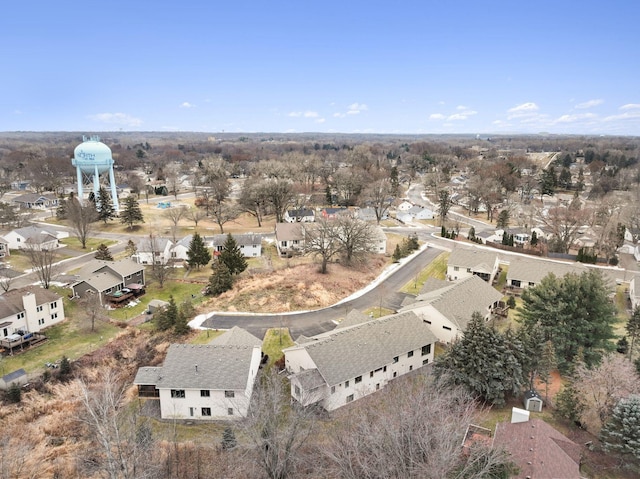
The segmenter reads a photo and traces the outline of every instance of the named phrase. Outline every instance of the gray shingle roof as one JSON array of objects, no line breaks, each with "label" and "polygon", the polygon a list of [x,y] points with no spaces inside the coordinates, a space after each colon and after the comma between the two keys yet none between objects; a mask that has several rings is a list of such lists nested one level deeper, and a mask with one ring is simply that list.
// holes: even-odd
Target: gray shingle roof
[{"label": "gray shingle roof", "polygon": [[335,330],[310,338],[312,341],[291,348],[305,348],[318,370],[328,385],[335,385],[392,363],[394,357],[436,342],[436,338],[431,331],[429,325],[422,321],[414,312],[405,312],[365,322],[355,326]]},{"label": "gray shingle roof", "polygon": [[275,230],[276,239],[279,241],[294,240],[304,240],[304,230],[301,223],[276,223]]},{"label": "gray shingle roof", "polygon": [[415,302],[402,310],[416,310],[426,305],[430,305],[452,322],[460,329],[464,330],[472,315],[476,311],[486,314],[488,307],[497,301],[501,300],[503,295],[477,276],[476,275],[451,283],[443,288],[419,295]]},{"label": "gray shingle roof", "polygon": [[314,389],[324,385],[325,381],[322,376],[317,369],[309,369],[301,372],[295,375],[295,379],[299,382],[301,386],[304,391],[310,391]]},{"label": "gray shingle roof", "polygon": [[80,283],[84,282],[100,293],[105,291],[110,288],[112,288],[122,283],[122,279],[110,271],[106,271],[104,272],[95,274],[87,278],[72,284],[72,288]]},{"label": "gray shingle roof", "polygon": [[25,369],[21,368],[17,370],[3,376],[2,375],[2,380],[3,380],[5,384],[9,384],[10,382],[14,381],[19,378],[27,375]]},{"label": "gray shingle roof", "polygon": [[517,257],[513,257],[510,261],[507,273],[507,281],[518,280],[524,283],[531,283],[537,284],[545,277],[552,272],[559,279],[569,273],[581,274],[587,270],[586,266],[576,263],[565,263],[546,260],[537,260]]},{"label": "gray shingle roof", "polygon": [[221,335],[211,340],[208,344],[212,345],[227,346],[257,346],[261,347],[262,341],[258,338],[247,331],[235,325],[234,327],[225,332]]},{"label": "gray shingle roof", "polygon": [[174,344],[169,347],[163,366],[155,371],[138,371],[135,384],[143,384],[137,381],[140,374],[140,379],[148,380],[156,371],[158,374],[154,382],[145,382],[144,384],[154,384],[159,389],[200,389],[223,390],[244,390],[247,386],[250,374],[251,360],[254,348],[250,346],[229,346],[207,345]]},{"label": "gray shingle roof", "polygon": [[148,253],[153,251],[158,252],[163,252],[166,248],[168,244],[172,243],[170,239],[161,237],[153,237],[153,239],[148,238],[144,238],[138,241],[137,248],[138,252]]},{"label": "gray shingle roof", "polygon": [[425,294],[449,286],[449,283],[445,280],[434,278],[428,278],[424,283],[420,291],[420,294]]},{"label": "gray shingle roof", "polygon": [[[236,242],[238,246],[244,245],[245,246],[259,245],[262,241],[262,235],[260,234],[246,233],[248,234],[232,234],[232,236]],[[211,236],[211,243],[214,247],[217,246],[223,246],[229,236],[226,234],[219,234]]]},{"label": "gray shingle roof", "polygon": [[498,254],[495,252],[485,250],[477,248],[468,248],[457,246],[451,253],[448,260],[448,266],[457,266],[463,268],[471,268],[472,271],[490,274],[494,271],[494,267],[498,259]]},{"label": "gray shingle roof", "polygon": [[371,320],[371,317],[357,310],[351,310],[343,320],[337,325],[335,329],[340,329],[352,326],[363,323],[367,321]]},{"label": "gray shingle roof", "polygon": [[102,272],[108,269],[112,270],[115,274],[119,275],[123,278],[126,276],[134,274],[145,269],[143,265],[138,264],[129,258],[116,261],[92,260],[83,266],[77,276],[82,280],[90,277],[97,272]]}]

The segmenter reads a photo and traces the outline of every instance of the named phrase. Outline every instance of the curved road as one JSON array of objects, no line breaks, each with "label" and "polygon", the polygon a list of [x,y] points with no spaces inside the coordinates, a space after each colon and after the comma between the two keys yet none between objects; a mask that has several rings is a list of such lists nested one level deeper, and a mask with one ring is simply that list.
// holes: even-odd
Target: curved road
[{"label": "curved road", "polygon": [[395,310],[399,309],[402,301],[406,295],[398,291],[441,253],[440,249],[428,247],[399,265],[383,279],[375,282],[368,288],[339,303],[323,309],[310,311],[279,314],[246,314],[210,313],[201,326],[205,328],[218,329],[228,329],[234,326],[239,326],[258,337],[263,338],[267,329],[275,327],[288,327],[292,337],[296,339],[299,335],[312,336],[333,329],[336,325],[333,321],[345,317],[348,312],[354,309],[361,311],[373,307],[380,307]]}]

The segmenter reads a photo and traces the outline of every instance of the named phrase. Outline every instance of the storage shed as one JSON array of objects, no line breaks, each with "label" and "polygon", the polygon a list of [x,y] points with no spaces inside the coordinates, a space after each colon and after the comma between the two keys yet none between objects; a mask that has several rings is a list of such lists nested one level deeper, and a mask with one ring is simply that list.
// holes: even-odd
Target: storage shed
[{"label": "storage shed", "polygon": [[27,374],[24,369],[21,368],[6,375],[0,378],[0,390],[8,390],[13,384],[17,384],[20,386],[22,386],[28,382],[28,378]]},{"label": "storage shed", "polygon": [[525,392],[524,399],[524,406],[527,411],[542,412],[543,401],[540,395],[536,391],[530,390]]}]

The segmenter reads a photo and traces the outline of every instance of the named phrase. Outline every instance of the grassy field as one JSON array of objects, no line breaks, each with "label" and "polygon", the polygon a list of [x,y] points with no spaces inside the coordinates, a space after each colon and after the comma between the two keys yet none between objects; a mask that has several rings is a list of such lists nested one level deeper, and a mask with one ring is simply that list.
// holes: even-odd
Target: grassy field
[{"label": "grassy field", "polygon": [[76,251],[83,253],[88,253],[92,251],[97,249],[101,243],[105,244],[107,246],[111,246],[116,244],[117,242],[113,240],[102,239],[98,238],[88,238],[86,244],[86,248],[82,249],[80,241],[76,237],[70,236],[71,237],[60,240],[60,243],[64,244],[67,248],[71,250]]},{"label": "grassy field", "polygon": [[447,261],[450,254],[445,252],[436,257],[431,263],[418,274],[418,276],[406,284],[401,290],[402,292],[417,295],[428,278],[435,278],[444,280],[446,277]]},{"label": "grassy field", "polygon": [[267,366],[271,365],[278,360],[283,357],[282,349],[295,345],[290,335],[288,328],[271,328],[266,331],[263,341],[262,349],[263,353],[269,356]]},{"label": "grassy field", "polygon": [[[16,271],[23,272],[27,270],[32,268],[31,262],[25,253],[21,251],[17,250],[12,250],[9,257],[5,262],[10,268]],[[56,255],[55,262],[61,261],[73,257],[67,252],[65,252],[66,248],[61,248],[56,250]]]}]

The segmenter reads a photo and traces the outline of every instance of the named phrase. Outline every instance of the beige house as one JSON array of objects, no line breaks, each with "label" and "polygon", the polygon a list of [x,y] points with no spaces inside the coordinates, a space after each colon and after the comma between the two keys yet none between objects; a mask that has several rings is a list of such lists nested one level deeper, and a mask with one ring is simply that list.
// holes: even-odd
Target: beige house
[{"label": "beige house", "polygon": [[145,266],[138,264],[134,261],[129,259],[125,259],[117,261],[112,261],[92,260],[83,267],[78,275],[78,280],[71,285],[72,292],[74,297],[84,297],[87,293],[91,292],[98,295],[102,304],[105,300],[105,295],[110,295],[120,291],[124,288],[137,289],[141,289],[145,284],[145,279],[144,272]]},{"label": "beige house", "polygon": [[33,333],[38,332],[47,327],[59,323],[65,319],[64,307],[62,297],[50,290],[32,286],[22,288],[10,291],[0,295],[0,339],[4,340],[11,337],[19,332],[26,333]]},{"label": "beige house", "polygon": [[466,278],[475,275],[486,281],[491,285],[499,269],[499,260],[497,252],[487,250],[480,248],[458,246],[454,248],[449,257],[447,267],[447,277],[450,281],[454,281]]}]

